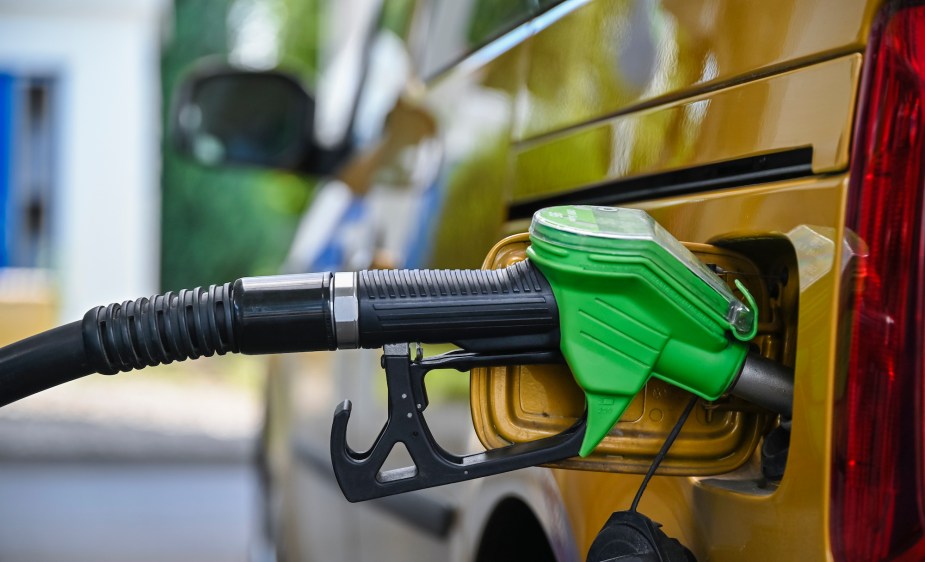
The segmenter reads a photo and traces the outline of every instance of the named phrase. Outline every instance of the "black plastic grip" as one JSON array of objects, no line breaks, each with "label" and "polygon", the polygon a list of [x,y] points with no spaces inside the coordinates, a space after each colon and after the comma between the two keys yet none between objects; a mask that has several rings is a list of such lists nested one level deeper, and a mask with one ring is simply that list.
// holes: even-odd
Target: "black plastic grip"
[{"label": "black plastic grip", "polygon": [[362,347],[371,348],[398,342],[453,343],[471,351],[499,351],[517,349],[559,349],[558,307],[548,281],[528,260],[497,270],[367,270],[358,273],[359,342]]},{"label": "black plastic grip", "polygon": [[82,324],[83,341],[87,356],[94,371],[105,374],[113,374],[171,362],[239,351],[233,325],[232,284],[227,284],[179,291],[92,309],[85,314]]}]

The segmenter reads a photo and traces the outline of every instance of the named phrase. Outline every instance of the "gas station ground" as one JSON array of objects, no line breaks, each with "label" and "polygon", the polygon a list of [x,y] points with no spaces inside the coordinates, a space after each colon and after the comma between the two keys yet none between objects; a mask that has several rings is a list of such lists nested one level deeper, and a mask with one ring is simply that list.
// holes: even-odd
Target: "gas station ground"
[{"label": "gas station ground", "polygon": [[259,357],[225,357],[109,377],[95,375],[51,390],[0,409],[0,559],[27,562],[54,561],[244,561],[255,546],[252,540],[257,526],[257,481],[252,461],[256,434],[262,417],[260,396],[265,364]]}]

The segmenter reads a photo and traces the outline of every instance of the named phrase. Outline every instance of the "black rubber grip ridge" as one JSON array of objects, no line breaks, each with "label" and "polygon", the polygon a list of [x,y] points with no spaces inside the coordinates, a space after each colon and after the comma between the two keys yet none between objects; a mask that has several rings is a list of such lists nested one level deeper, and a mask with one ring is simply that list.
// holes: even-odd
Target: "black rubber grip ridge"
[{"label": "black rubber grip ridge", "polygon": [[360,271],[358,277],[359,323],[360,346],[365,347],[378,347],[387,343],[404,342],[451,342],[474,351],[499,350],[517,348],[557,348],[559,343],[558,310],[550,285],[540,272],[526,260],[500,270],[378,270]]},{"label": "black rubber grip ridge", "polygon": [[234,331],[231,283],[180,291],[92,309],[87,312],[81,324],[85,349],[94,371],[106,374],[113,374],[156,365],[239,351]]}]

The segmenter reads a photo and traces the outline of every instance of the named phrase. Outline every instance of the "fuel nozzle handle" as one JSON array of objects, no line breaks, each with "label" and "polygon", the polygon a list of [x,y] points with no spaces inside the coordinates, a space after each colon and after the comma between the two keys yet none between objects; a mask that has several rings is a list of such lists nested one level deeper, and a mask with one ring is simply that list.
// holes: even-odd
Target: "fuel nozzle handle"
[{"label": "fuel nozzle handle", "polygon": [[558,346],[558,313],[549,283],[529,262],[522,262],[501,270],[371,270],[358,272],[316,273],[242,278],[231,284],[164,295],[91,309],[84,318],[84,338],[101,373],[132,370],[161,363],[229,352],[262,354],[379,347],[389,343],[414,342],[452,342],[469,349],[554,348]]},{"label": "fuel nozzle handle", "polygon": [[552,290],[545,278],[530,262],[524,261],[500,270],[371,270],[241,279],[234,286],[234,320],[242,353],[250,354],[275,353],[331,349],[378,348],[391,343],[417,342],[426,343],[452,343],[471,351],[507,351],[519,349],[559,349],[558,311]]},{"label": "fuel nozzle handle", "polygon": [[233,352],[260,354],[379,347],[389,343],[414,342],[451,342],[473,351],[504,351],[520,349],[557,349],[559,344],[558,311],[551,288],[541,273],[527,261],[499,270],[374,270],[355,273],[317,273],[243,278],[231,283],[175,292],[92,308],[81,320],[0,348],[0,406],[90,373],[113,374],[171,362]]}]

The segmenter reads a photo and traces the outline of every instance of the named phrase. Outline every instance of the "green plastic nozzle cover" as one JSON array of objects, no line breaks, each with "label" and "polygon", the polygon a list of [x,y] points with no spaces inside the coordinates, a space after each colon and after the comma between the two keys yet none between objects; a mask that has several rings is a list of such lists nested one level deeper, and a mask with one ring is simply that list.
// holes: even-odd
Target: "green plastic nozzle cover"
[{"label": "green plastic nozzle cover", "polygon": [[716,400],[732,385],[746,357],[747,343],[757,332],[757,312],[752,297],[738,281],[737,286],[751,306],[739,301],[725,283],[646,213],[635,209],[591,206],[562,206],[542,209],[535,214],[530,228],[531,245],[527,255],[549,280],[559,306],[561,333],[560,348],[587,400],[587,428],[579,455],[588,456],[617,422],[634,397],[652,376],[687,390],[706,400]]}]

